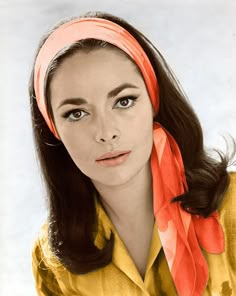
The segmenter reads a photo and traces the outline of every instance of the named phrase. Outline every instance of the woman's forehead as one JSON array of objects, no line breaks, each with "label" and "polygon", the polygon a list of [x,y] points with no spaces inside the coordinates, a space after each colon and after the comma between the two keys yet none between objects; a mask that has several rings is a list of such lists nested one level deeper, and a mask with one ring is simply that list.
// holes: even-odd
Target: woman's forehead
[{"label": "woman's forehead", "polygon": [[56,71],[51,84],[52,91],[56,90],[54,89],[68,91],[72,86],[76,86],[82,91],[84,87],[106,87],[111,85],[115,87],[117,84],[126,83],[132,83],[144,84],[143,79],[135,63],[120,50],[116,50],[108,48],[102,48],[87,52],[80,50],[64,60]]},{"label": "woman's forehead", "polygon": [[81,49],[75,52],[71,55],[66,57],[62,61],[59,66],[59,69],[63,68],[63,70],[68,69],[73,69],[77,66],[84,70],[87,68],[96,70],[96,66],[99,65],[101,70],[103,70],[103,65],[106,70],[110,67],[105,67],[109,64],[116,65],[118,69],[120,66],[132,69],[138,69],[138,67],[135,63],[126,53],[119,49],[115,47],[106,47],[104,48],[98,48],[92,49],[88,51],[88,50]]}]

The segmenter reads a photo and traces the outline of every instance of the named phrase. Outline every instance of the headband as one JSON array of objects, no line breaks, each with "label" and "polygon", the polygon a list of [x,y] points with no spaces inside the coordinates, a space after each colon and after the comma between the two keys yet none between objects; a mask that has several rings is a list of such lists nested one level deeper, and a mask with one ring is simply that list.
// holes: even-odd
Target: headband
[{"label": "headband", "polygon": [[[177,202],[171,203],[172,198],[184,194],[188,189],[184,170],[184,166],[180,150],[175,140],[167,130],[158,123],[155,122],[153,126],[153,147],[151,155],[151,166],[153,182],[153,199],[154,215],[157,223],[158,231],[168,265],[179,296],[199,296],[203,294],[208,278],[208,268],[200,247],[203,247],[206,251],[217,254],[223,252],[224,248],[224,236],[216,212],[206,219],[199,216],[193,216],[183,210]],[[55,136],[59,138],[53,123],[49,116],[46,108],[45,91],[45,79],[48,68],[55,57],[62,49],[82,39],[93,38],[109,42],[128,54],[132,58],[139,68],[142,74],[155,112],[158,112],[159,104],[159,89],[154,70],[147,56],[142,48],[135,38],[127,31],[122,27],[115,23],[101,18],[81,18],[66,23],[55,30],[48,38],[40,50],[35,63],[34,82],[37,104],[48,126]]]},{"label": "headband", "polygon": [[64,48],[71,45],[77,41],[84,39],[91,38],[98,39],[109,42],[128,54],[138,66],[143,76],[155,113],[158,113],[159,102],[158,93],[159,95],[159,90],[155,73],[149,60],[146,54],[140,45],[130,33],[117,24],[107,20],[99,18],[80,18],[82,19],[77,19],[64,24],[57,29],[51,34],[43,45],[36,59],[34,75],[34,82],[36,98],[38,106],[48,126],[54,135],[59,138],[53,123],[46,109],[45,88],[45,80],[48,68],[55,56]]}]

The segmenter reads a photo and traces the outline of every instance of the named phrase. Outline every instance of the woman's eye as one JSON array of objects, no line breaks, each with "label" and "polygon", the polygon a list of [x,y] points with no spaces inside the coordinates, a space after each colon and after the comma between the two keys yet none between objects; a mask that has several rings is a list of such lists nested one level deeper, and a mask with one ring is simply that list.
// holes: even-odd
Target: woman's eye
[{"label": "woman's eye", "polygon": [[137,100],[137,97],[131,96],[126,96],[128,97],[124,97],[116,101],[116,102],[115,106],[119,108],[123,108],[124,109],[129,108],[135,105],[135,101]]},{"label": "woman's eye", "polygon": [[62,116],[65,118],[70,121],[77,121],[84,117],[87,113],[82,110],[78,109],[76,110],[72,110],[67,112]]}]

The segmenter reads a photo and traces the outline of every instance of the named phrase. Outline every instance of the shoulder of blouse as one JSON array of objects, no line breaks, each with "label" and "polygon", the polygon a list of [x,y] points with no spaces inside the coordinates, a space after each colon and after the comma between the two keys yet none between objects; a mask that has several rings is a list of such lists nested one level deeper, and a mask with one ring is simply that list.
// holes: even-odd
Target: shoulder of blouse
[{"label": "shoulder of blouse", "polygon": [[[34,278],[36,291],[37,291],[37,295],[42,296],[57,295],[59,296],[63,294],[59,285],[53,269],[56,265],[56,259],[53,255],[52,257],[46,242],[47,240],[47,223],[45,223],[40,230],[39,234],[37,238],[34,243],[32,250],[32,270]],[[61,268],[59,261],[57,261],[57,268]],[[50,264],[51,261],[51,266]]]},{"label": "shoulder of blouse", "polygon": [[52,251],[49,244],[48,235],[48,221],[46,220],[39,231],[38,236],[34,243],[32,250],[32,257],[35,258],[37,254],[38,267],[40,268],[41,265],[51,270],[64,271],[66,270],[64,266],[62,264],[57,258]]},{"label": "shoulder of blouse", "polygon": [[236,220],[236,172],[230,172],[229,174],[230,182],[228,187],[225,193],[221,204],[218,210],[220,221],[221,219],[221,222],[229,221],[229,219],[233,219]]},{"label": "shoulder of blouse", "polygon": [[213,295],[236,295],[231,293],[236,291],[236,284],[235,280],[236,276],[236,268],[235,270],[236,262],[236,172],[229,172],[230,182],[228,187],[224,195],[222,203],[218,211],[219,217],[220,222],[224,232],[224,237],[225,245],[224,252],[217,254],[212,254],[207,252],[203,250],[203,254],[204,254],[208,264],[209,270],[209,279],[207,287],[203,295],[206,296]]},{"label": "shoulder of blouse", "polygon": [[[49,223],[47,219],[40,229],[38,233],[37,238],[34,243],[32,251],[34,257],[36,252],[41,254],[39,260],[45,265],[49,268],[55,271],[65,271],[66,269],[52,251],[50,247],[49,240]],[[115,230],[105,210],[99,200],[96,197],[95,201],[96,211],[98,219],[98,231],[95,236],[94,240],[95,244],[98,248],[103,248],[106,243],[106,240],[110,238],[111,232],[115,233]]]},{"label": "shoulder of blouse", "polygon": [[[235,249],[236,243],[236,172],[230,172],[229,174],[230,182],[228,187],[224,195],[222,202],[218,211],[219,217],[220,222],[223,228],[225,239],[226,251],[232,248],[231,252],[234,248],[236,253],[236,247]],[[236,263],[236,254],[235,255],[235,265]]]}]

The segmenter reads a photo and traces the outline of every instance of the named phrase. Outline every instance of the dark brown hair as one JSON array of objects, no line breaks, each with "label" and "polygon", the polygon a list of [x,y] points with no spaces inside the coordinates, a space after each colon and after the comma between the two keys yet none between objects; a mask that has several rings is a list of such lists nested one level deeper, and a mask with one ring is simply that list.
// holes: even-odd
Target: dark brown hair
[{"label": "dark brown hair", "polygon": [[[33,69],[32,71],[29,86],[34,137],[38,156],[47,191],[47,196],[49,212],[49,242],[52,250],[55,255],[70,272],[79,274],[86,273],[106,265],[111,261],[114,241],[113,233],[107,242],[105,248],[100,251],[94,244],[94,238],[97,232],[97,218],[94,197],[97,192],[89,178],[82,173],[72,160],[63,144],[55,138],[49,129],[37,106],[33,82]],[[152,63],[160,88],[160,108],[155,120],[161,123],[172,135],[179,145],[183,158],[189,191],[183,195],[174,198],[172,202],[180,202],[183,209],[194,214],[198,214],[206,217],[219,207],[229,182],[227,167],[231,158],[224,155],[218,151],[219,160],[214,159],[204,151],[202,128],[181,87],[164,58],[155,46],[141,33],[122,19],[106,13],[98,12],[84,14],[82,17],[97,17],[110,20],[122,26],[134,36],[141,45]],[[78,42],[62,51],[53,62],[48,73],[47,88],[47,102],[49,113],[53,116],[50,104],[50,95],[48,87],[55,71],[65,57],[69,56],[78,50],[89,50],[97,47],[112,46],[105,42],[92,39]],[[51,31],[41,41],[38,51],[49,35]],[[64,21],[52,29],[64,23]]]}]

